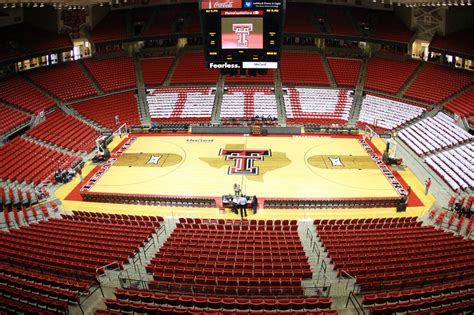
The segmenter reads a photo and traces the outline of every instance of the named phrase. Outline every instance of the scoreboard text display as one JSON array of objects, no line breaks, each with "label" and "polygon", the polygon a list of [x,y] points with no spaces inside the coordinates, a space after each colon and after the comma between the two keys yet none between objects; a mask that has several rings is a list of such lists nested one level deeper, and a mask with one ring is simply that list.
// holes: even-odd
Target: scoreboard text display
[{"label": "scoreboard text display", "polygon": [[277,69],[280,58],[285,8],[285,0],[201,0],[201,21],[205,46],[206,61],[209,68],[218,69]]}]

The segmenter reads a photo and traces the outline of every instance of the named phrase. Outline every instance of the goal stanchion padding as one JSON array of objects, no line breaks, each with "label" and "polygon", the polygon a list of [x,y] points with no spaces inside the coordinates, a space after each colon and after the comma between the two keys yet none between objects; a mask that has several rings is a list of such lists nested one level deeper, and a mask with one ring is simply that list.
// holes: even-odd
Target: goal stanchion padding
[{"label": "goal stanchion padding", "polygon": [[124,123],[113,132],[113,136],[115,136],[120,135],[118,136],[122,137],[122,135],[127,135],[128,133],[127,125],[128,124]]},{"label": "goal stanchion padding", "polygon": [[371,140],[373,138],[379,138],[379,134],[373,129],[370,126],[366,125],[365,126],[364,131],[364,135]]}]

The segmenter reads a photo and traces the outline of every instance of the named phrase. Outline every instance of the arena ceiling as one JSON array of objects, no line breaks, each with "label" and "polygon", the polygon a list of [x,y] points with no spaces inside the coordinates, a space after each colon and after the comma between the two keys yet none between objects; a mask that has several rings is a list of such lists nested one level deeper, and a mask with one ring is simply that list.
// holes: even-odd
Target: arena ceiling
[{"label": "arena ceiling", "polygon": [[[33,7],[43,7],[46,5],[51,5],[57,8],[68,8],[73,6],[77,9],[81,9],[89,5],[112,5],[116,6],[153,5],[184,2],[196,2],[192,0],[180,0],[176,1],[166,0],[46,0],[40,1],[18,0],[0,0],[0,8]],[[474,0],[361,0],[361,2],[371,5],[378,4],[376,5],[390,6],[423,7],[443,7],[455,6],[460,7],[464,6],[467,7],[471,6]],[[322,3],[340,4],[338,0],[327,1],[327,0],[320,1],[316,0],[313,2]],[[356,2],[354,1],[341,1],[340,5],[347,5],[351,2]]]}]

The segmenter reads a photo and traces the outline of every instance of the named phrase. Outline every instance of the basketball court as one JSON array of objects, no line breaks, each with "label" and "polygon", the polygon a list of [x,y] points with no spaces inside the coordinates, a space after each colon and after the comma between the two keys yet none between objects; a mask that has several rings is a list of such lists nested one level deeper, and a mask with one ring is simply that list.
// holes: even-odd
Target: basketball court
[{"label": "basketball court", "polygon": [[264,137],[242,136],[168,136],[130,136],[113,156],[109,167],[99,172],[100,177],[93,177],[80,190],[85,191],[107,193],[124,193],[146,195],[210,197],[219,197],[233,192],[234,183],[240,184],[245,195],[256,195],[261,198],[286,198],[293,199],[399,197],[398,192],[362,146],[360,137],[344,136],[270,136]]}]

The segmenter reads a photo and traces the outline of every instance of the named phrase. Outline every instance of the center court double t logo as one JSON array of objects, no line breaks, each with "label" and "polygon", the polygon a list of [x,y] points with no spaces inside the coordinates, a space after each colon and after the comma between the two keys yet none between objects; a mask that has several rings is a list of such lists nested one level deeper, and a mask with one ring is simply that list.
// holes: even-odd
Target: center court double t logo
[{"label": "center court double t logo", "polygon": [[225,156],[225,160],[232,160],[235,162],[234,166],[229,166],[228,171],[229,175],[259,175],[259,168],[254,165],[254,161],[263,161],[265,156],[271,156],[271,149],[221,149],[218,156]]}]

